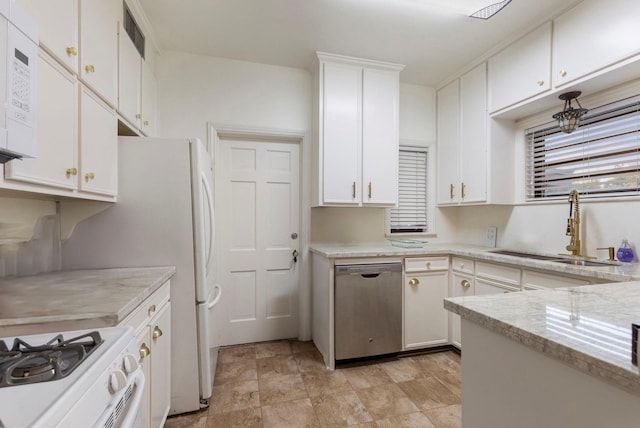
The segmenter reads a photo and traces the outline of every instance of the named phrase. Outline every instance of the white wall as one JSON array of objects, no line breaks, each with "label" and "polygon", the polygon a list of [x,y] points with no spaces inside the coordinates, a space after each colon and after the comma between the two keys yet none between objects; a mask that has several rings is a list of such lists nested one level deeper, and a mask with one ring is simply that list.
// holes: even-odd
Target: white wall
[{"label": "white wall", "polygon": [[205,141],[207,135],[206,122],[211,121],[219,125],[234,125],[261,128],[296,130],[310,130],[311,110],[311,74],[305,70],[210,57],[177,52],[165,52],[157,58],[156,71],[157,75],[159,128],[158,135],[164,137],[198,137]]}]

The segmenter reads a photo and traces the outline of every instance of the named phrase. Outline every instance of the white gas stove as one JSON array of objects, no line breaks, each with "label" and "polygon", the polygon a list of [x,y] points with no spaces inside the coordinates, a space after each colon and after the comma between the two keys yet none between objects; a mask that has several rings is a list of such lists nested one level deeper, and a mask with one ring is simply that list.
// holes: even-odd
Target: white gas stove
[{"label": "white gas stove", "polygon": [[140,364],[133,329],[129,327],[115,327],[93,330],[72,331],[5,338],[0,338],[0,428],[103,427],[136,427],[141,425],[140,407],[144,384],[144,378]]}]

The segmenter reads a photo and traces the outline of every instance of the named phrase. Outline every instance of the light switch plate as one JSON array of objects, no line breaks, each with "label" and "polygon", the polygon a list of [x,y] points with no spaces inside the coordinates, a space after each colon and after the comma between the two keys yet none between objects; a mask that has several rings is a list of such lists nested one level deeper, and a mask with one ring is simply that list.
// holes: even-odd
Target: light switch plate
[{"label": "light switch plate", "polygon": [[487,228],[485,236],[485,246],[493,248],[495,248],[497,243],[497,227],[493,226]]}]

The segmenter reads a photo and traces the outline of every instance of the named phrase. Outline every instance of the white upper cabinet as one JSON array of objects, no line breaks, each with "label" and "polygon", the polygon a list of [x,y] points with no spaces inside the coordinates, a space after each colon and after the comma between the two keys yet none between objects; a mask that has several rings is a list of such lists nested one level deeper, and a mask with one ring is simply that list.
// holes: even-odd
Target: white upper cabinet
[{"label": "white upper cabinet", "polygon": [[39,31],[40,45],[73,72],[77,70],[79,49],[78,30],[78,0],[16,0],[37,23]]},{"label": "white upper cabinet", "polygon": [[554,52],[553,81],[555,87],[560,87],[632,56],[640,52],[640,0],[585,0],[554,20],[554,33],[553,40]]},{"label": "white upper cabinet", "polygon": [[113,0],[80,0],[80,35],[81,43],[79,73],[80,78],[106,100],[109,105],[115,107],[117,102],[118,54],[118,25],[122,12],[122,2]]},{"label": "white upper cabinet", "polygon": [[122,116],[137,128],[140,128],[141,112],[140,114],[141,94],[141,57],[132,41],[126,32],[121,27],[119,37],[119,76],[118,99],[118,111]]},{"label": "white upper cabinet", "polygon": [[114,111],[100,100],[90,91],[83,87],[81,91],[80,104],[80,139],[81,145],[79,171],[79,189],[86,192],[116,196],[117,189],[117,119]]},{"label": "white upper cabinet", "polygon": [[5,169],[5,178],[8,180],[41,185],[55,188],[73,190],[77,186],[78,104],[78,83],[76,77],[47,55],[41,52],[38,59],[38,108],[48,114],[39,114],[37,120],[38,130],[37,134],[38,152],[37,157],[33,159],[14,160],[7,163]]},{"label": "white upper cabinet", "polygon": [[371,69],[363,69],[363,107],[362,172],[363,204],[390,205],[397,204],[398,197],[399,127],[398,123],[399,111],[399,84],[398,73],[394,71]]},{"label": "white upper cabinet", "polygon": [[488,60],[489,90],[489,111],[494,112],[550,90],[551,86],[551,22],[548,22],[507,47]]},{"label": "white upper cabinet", "polygon": [[318,87],[318,104],[314,127],[314,172],[313,203],[318,206],[392,206],[397,203],[398,159],[398,146],[399,72],[403,66],[318,53],[320,61],[316,80]]},{"label": "white upper cabinet", "polygon": [[487,132],[488,117],[486,103],[486,63],[483,63],[440,90],[437,95],[438,159],[437,170],[438,204],[442,205],[451,204],[482,203],[487,200]]},{"label": "white upper cabinet", "polygon": [[150,57],[150,52],[147,51],[146,59],[142,60],[141,91],[141,128],[145,135],[151,137],[156,135],[156,82],[155,75]]}]

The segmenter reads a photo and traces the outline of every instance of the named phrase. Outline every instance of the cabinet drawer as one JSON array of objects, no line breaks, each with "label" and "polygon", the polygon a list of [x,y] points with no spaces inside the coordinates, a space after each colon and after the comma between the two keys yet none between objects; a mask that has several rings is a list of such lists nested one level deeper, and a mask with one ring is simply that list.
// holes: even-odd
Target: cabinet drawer
[{"label": "cabinet drawer", "polygon": [[474,261],[469,259],[457,257],[452,257],[452,261],[451,266],[454,271],[462,272],[472,274],[474,273],[474,265],[475,265]]},{"label": "cabinet drawer", "polygon": [[448,270],[449,266],[449,258],[446,256],[439,257],[427,257],[405,258],[405,272],[437,271],[442,270]]},{"label": "cabinet drawer", "polygon": [[587,285],[591,283],[589,280],[580,278],[561,276],[563,275],[557,275],[525,270],[523,273],[523,288],[531,289],[550,288],[568,287],[572,286]]},{"label": "cabinet drawer", "polygon": [[167,281],[119,324],[121,326],[132,326],[137,332],[142,327],[146,326],[151,318],[169,301],[170,295],[170,282]]},{"label": "cabinet drawer", "polygon": [[498,281],[518,287],[520,287],[521,273],[520,269],[506,266],[482,262],[476,262],[476,276],[497,281]]}]

